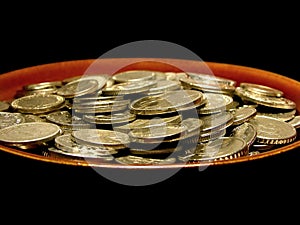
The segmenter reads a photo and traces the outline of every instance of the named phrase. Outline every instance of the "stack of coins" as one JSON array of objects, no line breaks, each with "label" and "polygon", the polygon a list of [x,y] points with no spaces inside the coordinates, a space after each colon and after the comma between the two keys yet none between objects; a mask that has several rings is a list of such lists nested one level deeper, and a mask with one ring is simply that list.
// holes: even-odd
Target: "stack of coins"
[{"label": "stack of coins", "polygon": [[187,162],[191,163],[195,162],[225,160],[261,153],[295,141],[297,137],[297,130],[300,126],[300,118],[297,114],[296,103],[285,97],[281,90],[258,84],[244,82],[239,84],[233,80],[217,77],[213,75],[190,72],[182,72],[178,73],[143,70],[135,70],[116,73],[110,76],[106,74],[95,74],[87,76],[75,76],[61,81],[45,82],[27,85],[16,92],[15,99],[9,102],[0,101],[0,144],[19,149],[29,151],[41,150],[40,154],[50,157],[57,157],[93,159],[125,164],[155,164]]}]

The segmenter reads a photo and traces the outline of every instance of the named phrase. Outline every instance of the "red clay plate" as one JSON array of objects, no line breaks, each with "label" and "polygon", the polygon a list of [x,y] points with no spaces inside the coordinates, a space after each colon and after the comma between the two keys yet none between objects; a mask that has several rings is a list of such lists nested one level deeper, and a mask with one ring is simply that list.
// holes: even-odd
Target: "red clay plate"
[{"label": "red clay plate", "polygon": [[[16,91],[21,89],[24,85],[41,82],[62,80],[70,77],[91,74],[99,73],[112,75],[117,72],[129,70],[152,70],[166,72],[185,72],[210,73],[216,76],[227,78],[237,81],[237,86],[241,82],[250,82],[265,85],[276,88],[283,91],[286,97],[294,101],[297,106],[297,115],[300,109],[300,82],[279,74],[259,69],[236,65],[212,62],[206,62],[193,60],[155,58],[108,58],[106,59],[89,59],[61,62],[39,65],[10,72],[0,75],[0,101],[3,100],[9,101],[13,99]],[[227,164],[238,163],[255,160],[279,154],[296,149],[300,146],[300,140],[296,139],[293,143],[268,151],[255,155],[247,156],[231,159],[206,163],[180,163],[157,165],[129,165],[116,163],[112,161],[106,162],[95,160],[73,159],[73,158],[54,156],[44,156],[27,151],[20,150],[0,145],[0,150],[16,155],[45,162],[78,166],[89,166],[105,168],[138,169],[157,169],[186,168]]]}]

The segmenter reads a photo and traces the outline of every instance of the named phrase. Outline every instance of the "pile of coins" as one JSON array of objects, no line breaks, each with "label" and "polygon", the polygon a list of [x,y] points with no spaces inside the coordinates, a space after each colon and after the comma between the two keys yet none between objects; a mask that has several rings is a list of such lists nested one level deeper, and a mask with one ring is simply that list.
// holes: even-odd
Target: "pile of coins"
[{"label": "pile of coins", "polygon": [[297,130],[300,126],[300,120],[297,114],[295,102],[285,97],[282,91],[268,86],[245,82],[238,85],[236,81],[212,75],[188,72],[165,72],[145,70],[134,70],[117,73],[113,75],[101,74],[76,76],[63,80],[24,85],[22,89],[17,91],[13,101],[0,101],[0,144],[25,151],[39,152],[48,157],[59,157],[71,159],[90,159],[125,164],[143,165],[148,164],[167,164],[183,162],[187,163],[226,160],[261,153],[292,142],[297,139]]}]

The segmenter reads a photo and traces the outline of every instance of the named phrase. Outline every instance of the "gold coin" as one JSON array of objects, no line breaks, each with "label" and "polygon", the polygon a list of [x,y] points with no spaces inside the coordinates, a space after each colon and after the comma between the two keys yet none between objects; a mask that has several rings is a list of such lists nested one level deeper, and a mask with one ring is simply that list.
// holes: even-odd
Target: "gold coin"
[{"label": "gold coin", "polygon": [[124,148],[125,147],[130,143],[130,139],[128,134],[110,130],[98,129],[80,129],[82,130],[73,131],[72,136],[78,144],[79,143],[84,143],[89,144],[95,146],[103,146],[120,147]]},{"label": "gold coin", "polygon": [[160,74],[161,72],[156,71],[140,70],[132,70],[130,71],[120,72],[113,75],[112,78],[115,82],[121,83],[126,82],[137,82],[149,80],[154,80],[156,77],[156,73]]},{"label": "gold coin", "polygon": [[129,107],[132,113],[140,115],[152,115],[168,113],[177,111],[181,108],[193,105],[203,100],[203,96],[202,92],[194,90],[175,90],[162,94],[151,96],[142,97],[136,100],[132,101]]},{"label": "gold coin", "polygon": [[46,142],[53,140],[56,136],[60,135],[62,131],[58,125],[52,123],[46,122],[31,122],[27,123],[22,123],[14,125],[4,128],[0,129],[0,142],[6,145],[18,147],[24,149],[32,148],[37,146],[42,145]]},{"label": "gold coin", "polygon": [[86,95],[91,94],[98,90],[98,81],[93,79],[88,79],[84,80],[78,79],[68,83],[61,87],[57,90],[57,94],[66,98],[73,98]]},{"label": "gold coin", "polygon": [[249,121],[250,123],[256,127],[257,131],[257,133],[256,142],[264,144],[286,144],[291,142],[295,140],[297,135],[296,129],[293,126],[293,125],[281,120],[274,118],[263,116],[257,115]]},{"label": "gold coin", "polygon": [[54,94],[36,94],[34,95],[24,96],[16,99],[12,101],[11,106],[16,110],[23,113],[28,113],[37,114],[44,113],[56,110],[63,106],[65,102],[65,98],[61,96]]}]

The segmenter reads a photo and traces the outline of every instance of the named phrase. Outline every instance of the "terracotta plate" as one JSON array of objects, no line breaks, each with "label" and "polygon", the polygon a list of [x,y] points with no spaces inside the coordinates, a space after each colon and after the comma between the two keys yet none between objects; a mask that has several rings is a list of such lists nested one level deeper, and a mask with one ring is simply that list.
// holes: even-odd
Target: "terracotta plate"
[{"label": "terracotta plate", "polygon": [[[210,73],[220,77],[228,78],[236,81],[238,86],[240,82],[255,83],[270,86],[283,91],[286,97],[294,101],[297,106],[297,114],[300,109],[300,82],[294,80],[285,76],[264,70],[237,65],[212,62],[205,62],[193,60],[155,58],[108,58],[106,59],[90,59],[60,62],[34,66],[10,72],[0,75],[0,100],[13,100],[17,90],[21,90],[24,85],[41,82],[62,80],[70,77],[79,76],[86,74],[99,74],[99,73],[111,75],[117,72],[129,70],[152,70],[166,72],[183,72]],[[45,156],[28,151],[20,150],[0,145],[0,150],[16,155],[45,162],[78,166],[89,166],[105,168],[153,169],[174,168],[182,168],[230,164],[255,160],[280,154],[284,152],[294,150],[300,146],[300,140],[296,139],[293,143],[279,147],[275,149],[254,155],[219,161],[208,163],[179,163],[159,165],[129,165],[117,163],[110,161],[87,161],[82,159],[54,156]]]}]

